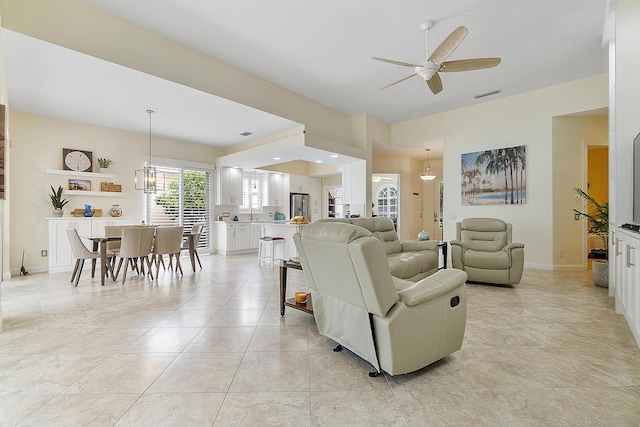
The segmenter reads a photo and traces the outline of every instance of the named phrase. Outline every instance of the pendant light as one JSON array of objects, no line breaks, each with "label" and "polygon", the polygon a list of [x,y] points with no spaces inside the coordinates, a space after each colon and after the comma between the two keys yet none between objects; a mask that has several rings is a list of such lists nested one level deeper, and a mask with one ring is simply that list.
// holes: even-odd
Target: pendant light
[{"label": "pendant light", "polygon": [[152,115],[154,111],[149,109],[145,111],[149,114],[149,158],[148,162],[145,162],[145,166],[141,169],[135,171],[135,186],[136,190],[143,190],[145,194],[151,194],[156,193],[157,176],[156,175],[156,168],[152,166]]},{"label": "pendant light", "polygon": [[430,181],[436,178],[436,175],[432,173],[430,168],[429,161],[430,157],[429,155],[430,149],[428,148],[426,149],[427,155],[427,165],[424,174],[420,175],[420,178],[425,181]]}]

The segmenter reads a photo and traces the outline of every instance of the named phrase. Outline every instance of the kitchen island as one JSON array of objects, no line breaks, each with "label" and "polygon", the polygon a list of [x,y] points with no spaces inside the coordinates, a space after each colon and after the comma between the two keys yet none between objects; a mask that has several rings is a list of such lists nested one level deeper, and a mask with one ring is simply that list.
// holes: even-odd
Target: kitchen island
[{"label": "kitchen island", "polygon": [[297,251],[293,239],[293,235],[301,230],[307,224],[283,222],[275,221],[277,222],[263,224],[263,236],[280,237],[285,238],[284,251],[284,259],[288,260],[289,259],[297,256]]}]

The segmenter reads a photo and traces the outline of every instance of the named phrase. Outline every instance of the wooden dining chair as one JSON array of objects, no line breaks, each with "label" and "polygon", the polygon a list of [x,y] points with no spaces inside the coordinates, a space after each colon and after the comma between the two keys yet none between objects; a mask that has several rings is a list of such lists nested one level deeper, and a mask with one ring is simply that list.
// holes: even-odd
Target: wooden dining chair
[{"label": "wooden dining chair", "polygon": [[[71,278],[71,282],[77,287],[82,271],[86,259],[96,260],[100,259],[100,252],[96,251],[95,252],[88,249],[82,241],[75,228],[70,228],[66,230],[74,258],[76,258],[76,262],[74,268]],[[107,264],[112,277],[113,279],[113,269],[110,261]],[[95,277],[95,270],[93,267],[91,277]]]},{"label": "wooden dining chair", "polygon": [[115,254],[120,258],[115,276],[118,277],[124,261],[125,265],[122,283],[124,284],[126,280],[127,269],[130,265],[132,269],[137,269],[137,262],[140,261],[140,267],[139,274],[145,275],[145,262],[147,264],[149,277],[153,280],[149,256],[151,254],[155,231],[155,227],[125,227],[122,231],[122,237],[120,249]]},{"label": "wooden dining chair", "polygon": [[181,276],[183,273],[180,261],[180,254],[183,237],[184,227],[182,226],[169,226],[167,227],[160,227],[156,228],[155,240],[151,254],[152,257],[151,264],[155,263],[156,267],[156,278],[158,277],[160,265],[161,263],[164,267],[163,255],[168,255],[170,260],[169,265],[171,269],[172,266],[172,259],[175,254],[176,258],[176,265],[175,272],[180,271]]}]

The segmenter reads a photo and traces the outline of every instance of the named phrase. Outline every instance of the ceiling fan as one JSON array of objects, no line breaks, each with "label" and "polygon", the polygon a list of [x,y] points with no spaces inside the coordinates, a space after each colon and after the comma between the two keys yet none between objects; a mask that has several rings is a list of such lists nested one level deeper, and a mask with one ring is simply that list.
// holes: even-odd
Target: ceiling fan
[{"label": "ceiling fan", "polygon": [[412,77],[417,75],[424,79],[431,91],[436,94],[442,91],[443,87],[439,72],[452,72],[467,71],[495,67],[500,63],[501,59],[497,57],[466,59],[461,60],[445,61],[466,37],[468,33],[468,29],[463,26],[456,28],[435,50],[430,56],[429,54],[428,31],[434,26],[434,21],[427,21],[420,26],[426,32],[426,60],[420,64],[416,64],[399,61],[377,57],[371,59],[389,63],[413,68],[414,72],[410,75],[381,88],[384,89],[404,81]]}]

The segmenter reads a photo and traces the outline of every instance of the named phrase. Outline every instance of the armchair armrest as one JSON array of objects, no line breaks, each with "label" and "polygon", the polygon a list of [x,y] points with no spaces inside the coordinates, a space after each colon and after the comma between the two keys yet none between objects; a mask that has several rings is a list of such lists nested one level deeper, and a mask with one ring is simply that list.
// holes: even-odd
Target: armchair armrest
[{"label": "armchair armrest", "polygon": [[426,241],[405,242],[401,242],[402,252],[416,252],[426,250],[438,251],[438,242],[434,240],[428,240]]},{"label": "armchair armrest", "polygon": [[517,243],[512,243],[505,246],[502,250],[506,252],[509,252],[514,249],[520,248],[524,248],[524,245],[525,244],[516,242]]},{"label": "armchair armrest", "polygon": [[452,240],[449,242],[451,246],[459,246],[463,249],[467,249],[467,245],[465,242],[458,240]]},{"label": "armchair armrest", "polygon": [[444,294],[449,292],[453,289],[459,287],[461,282],[464,283],[467,277],[466,273],[460,270],[451,269],[449,270],[443,270],[431,276],[425,278],[417,282],[412,286],[398,292],[401,301],[408,306],[414,306],[435,299]]}]

